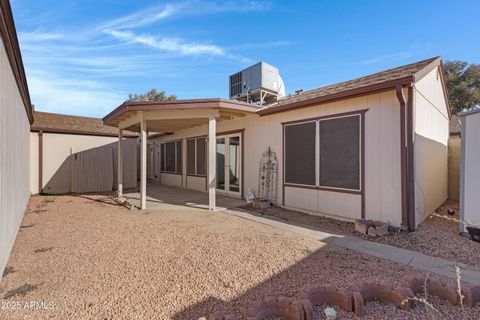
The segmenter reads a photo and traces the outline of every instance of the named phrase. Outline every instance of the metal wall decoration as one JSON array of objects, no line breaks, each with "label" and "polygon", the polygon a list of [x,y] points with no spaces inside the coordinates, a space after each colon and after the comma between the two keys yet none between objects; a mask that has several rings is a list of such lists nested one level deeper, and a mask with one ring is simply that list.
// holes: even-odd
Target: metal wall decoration
[{"label": "metal wall decoration", "polygon": [[278,185],[277,181],[278,177],[278,160],[276,154],[270,146],[263,153],[260,163],[259,170],[259,175],[258,198],[263,199],[269,199],[272,203],[276,203],[277,199],[277,195]]}]

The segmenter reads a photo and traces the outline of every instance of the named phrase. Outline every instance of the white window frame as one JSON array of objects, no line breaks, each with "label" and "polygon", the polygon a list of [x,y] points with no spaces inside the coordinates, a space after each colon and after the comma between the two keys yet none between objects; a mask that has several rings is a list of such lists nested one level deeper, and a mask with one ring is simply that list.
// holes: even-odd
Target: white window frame
[{"label": "white window frame", "polygon": [[[182,152],[182,149],[178,150],[177,143],[179,142],[183,142],[181,138],[176,140],[166,141],[160,143],[161,152],[161,156],[163,159],[165,170],[163,170],[161,164],[160,165],[160,173],[173,174],[182,174],[182,172],[179,172],[178,167],[178,152]],[[174,163],[175,171],[167,171],[167,167],[166,146],[169,143],[174,143],[175,149],[174,154],[175,152],[175,158]]]},{"label": "white window frame", "polygon": [[[198,137],[188,138],[186,139],[187,147],[187,176],[191,176],[206,177],[207,175],[205,171],[205,174],[199,174],[198,171],[198,165],[197,160],[198,154],[198,140],[201,139],[205,139],[205,145],[207,145],[208,141],[207,137],[205,136],[202,136]],[[194,173],[188,173],[188,159],[189,155],[188,150],[188,141],[191,141],[189,140],[194,140]],[[207,159],[204,160],[206,161],[205,165],[207,165]],[[207,157],[207,152],[205,152],[205,156]]]}]

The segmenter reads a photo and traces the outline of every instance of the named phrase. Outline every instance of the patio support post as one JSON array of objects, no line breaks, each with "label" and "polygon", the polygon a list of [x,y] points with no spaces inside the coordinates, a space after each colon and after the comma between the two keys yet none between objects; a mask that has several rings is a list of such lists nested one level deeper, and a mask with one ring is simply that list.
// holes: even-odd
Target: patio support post
[{"label": "patio support post", "polygon": [[209,200],[209,210],[216,210],[216,120],[215,116],[210,116],[209,119],[208,142],[208,178]]},{"label": "patio support post", "polygon": [[118,141],[117,162],[117,181],[118,185],[117,192],[119,197],[122,197],[123,193],[123,130],[119,128],[118,137]]},{"label": "patio support post", "polygon": [[146,169],[147,161],[147,122],[142,117],[141,124],[141,130],[140,134],[141,142],[141,160],[140,183],[140,206],[142,210],[146,209],[146,179],[147,167]]}]

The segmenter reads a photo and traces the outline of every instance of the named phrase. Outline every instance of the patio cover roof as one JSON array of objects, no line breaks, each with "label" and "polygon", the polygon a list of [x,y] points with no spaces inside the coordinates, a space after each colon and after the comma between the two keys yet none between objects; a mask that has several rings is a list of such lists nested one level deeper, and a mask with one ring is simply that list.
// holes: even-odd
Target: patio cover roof
[{"label": "patio cover roof", "polygon": [[140,131],[140,117],[148,121],[148,128],[150,132],[173,132],[177,130],[203,125],[208,123],[208,118],[213,115],[220,120],[227,120],[239,117],[243,117],[249,114],[255,114],[261,107],[251,104],[218,98],[212,98],[208,99],[198,99],[163,101],[125,102],[102,119],[105,125],[111,126],[133,131]]}]

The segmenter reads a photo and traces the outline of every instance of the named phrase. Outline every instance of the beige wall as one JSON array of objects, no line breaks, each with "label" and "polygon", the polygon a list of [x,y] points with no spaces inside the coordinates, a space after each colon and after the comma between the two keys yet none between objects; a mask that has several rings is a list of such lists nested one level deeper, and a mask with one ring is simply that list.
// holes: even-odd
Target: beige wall
[{"label": "beige wall", "polygon": [[415,173],[415,191],[416,221],[417,225],[437,209],[448,197],[448,149],[449,127],[449,116],[447,106],[444,97],[440,75],[441,70],[437,68],[428,74],[416,84],[414,88],[415,92],[414,133]]},{"label": "beige wall", "polygon": [[[479,143],[480,139],[480,113],[475,113],[462,117],[462,159],[460,193],[460,207],[462,220],[471,223],[480,224],[480,198],[479,194],[480,186],[480,147]],[[460,231],[465,232],[464,226],[461,224]]]},{"label": "beige wall", "polygon": [[[244,129],[244,195],[249,188],[257,194],[258,190],[259,163],[263,152],[270,146],[277,154],[279,162],[278,191],[278,202],[282,204],[282,183],[283,179],[282,146],[282,122],[297,120],[357,110],[369,109],[365,116],[365,151],[366,155],[365,170],[365,201],[367,218],[386,221],[398,227],[401,222],[400,127],[399,103],[393,91],[320,105],[262,117],[254,115],[234,120],[218,122],[217,132],[222,132],[240,129]],[[345,218],[360,218],[361,199],[359,195],[293,188],[285,188],[285,206],[299,210],[305,210],[313,213],[334,215]],[[155,139],[156,142],[185,138],[207,134],[207,126],[178,131],[172,135]],[[162,174],[162,182],[171,184],[174,179],[170,177],[166,180],[167,175]],[[180,178],[174,182],[179,184]]]},{"label": "beige wall", "polygon": [[30,125],[26,111],[4,47],[3,42],[0,38],[0,275],[2,274],[19,228],[30,195],[29,190],[29,131]]},{"label": "beige wall", "polygon": [[460,191],[460,176],[461,156],[460,158],[461,150],[461,140],[460,136],[451,136],[448,141],[448,199],[455,201],[459,201]]},{"label": "beige wall", "polygon": [[[73,192],[80,190],[84,192],[105,191],[111,191],[110,183],[106,184],[106,181],[112,181],[111,186],[117,186],[116,176],[118,139],[114,137],[107,137],[83,135],[50,133],[43,133],[43,181],[42,185],[45,193],[55,194]],[[136,139],[125,139],[123,153],[123,188],[136,187],[137,183]],[[38,187],[39,162],[38,145],[38,132],[30,132],[31,149],[30,170],[32,178],[30,185],[31,193],[35,194],[39,192]],[[75,154],[77,154],[77,160],[83,164],[74,164]],[[84,177],[84,173],[89,176]],[[110,160],[104,159],[110,157]]]}]

